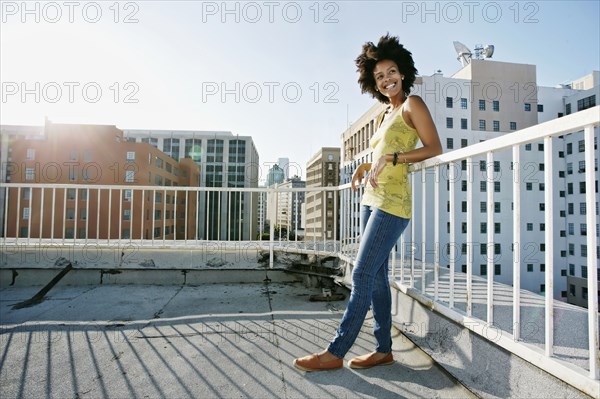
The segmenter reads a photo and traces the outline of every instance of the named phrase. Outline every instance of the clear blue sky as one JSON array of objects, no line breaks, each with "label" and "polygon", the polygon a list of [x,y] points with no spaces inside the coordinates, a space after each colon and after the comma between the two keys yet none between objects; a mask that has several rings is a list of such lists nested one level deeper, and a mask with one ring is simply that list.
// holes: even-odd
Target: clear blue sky
[{"label": "clear blue sky", "polygon": [[[494,60],[537,65],[538,85],[553,86],[600,69],[599,1],[474,2],[316,1],[231,2],[189,1],[173,2],[151,1],[78,3],[71,9],[58,1],[59,8],[38,2],[27,3],[28,13],[19,2],[2,2],[0,69],[2,85],[1,124],[42,124],[46,115],[54,122],[104,124],[113,124],[120,128],[151,129],[226,130],[253,137],[263,164],[284,156],[302,166],[321,146],[340,146],[340,136],[349,122],[359,117],[375,100],[359,92],[354,61],[365,41],[375,41],[386,32],[397,35],[412,53],[420,74],[429,75],[440,68],[447,77],[460,68],[452,42],[458,39],[472,49],[476,43],[495,45]],[[23,89],[31,90],[23,98]]]}]

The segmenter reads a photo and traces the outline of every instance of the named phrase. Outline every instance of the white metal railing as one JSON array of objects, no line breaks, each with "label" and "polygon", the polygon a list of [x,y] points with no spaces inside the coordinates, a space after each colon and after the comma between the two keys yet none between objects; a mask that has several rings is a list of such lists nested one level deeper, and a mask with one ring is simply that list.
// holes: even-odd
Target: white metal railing
[{"label": "white metal railing", "polygon": [[[307,215],[317,219],[324,217],[327,211],[337,214],[339,205],[337,196],[326,206],[327,193],[338,193],[339,187],[292,188],[288,187],[254,188],[214,187],[178,187],[119,185],[1,183],[0,188],[1,246],[71,246],[128,247],[132,246],[169,248],[194,247],[207,242],[217,242],[224,247],[239,248],[240,243],[252,243],[270,251],[270,266],[273,267],[273,252],[277,250],[335,256],[339,252],[338,225],[334,223],[328,237],[319,224],[310,223],[304,232],[301,223],[302,201],[298,199],[311,194],[321,205],[316,214]],[[258,219],[259,195],[273,210],[265,217],[269,221],[261,224]]]},{"label": "white metal railing", "polygon": [[[572,385],[593,396],[599,395],[600,364],[598,316],[598,260],[596,251],[598,240],[595,233],[598,220],[596,213],[598,174],[594,167],[598,153],[594,143],[594,131],[600,123],[600,106],[596,107],[453,151],[412,166],[411,179],[414,193],[420,188],[416,183],[420,177],[422,183],[418,195],[413,194],[413,203],[422,204],[420,219],[416,214],[410,232],[404,232],[417,240],[415,225],[421,226],[421,270],[416,267],[415,257],[419,255],[413,249],[408,260],[401,257],[397,287],[429,302],[433,299],[437,310],[480,335],[484,326],[497,326],[494,317],[494,258],[488,255],[485,290],[481,287],[477,294],[485,293],[486,318],[474,317],[473,305],[476,292],[473,283],[480,280],[473,277],[473,205],[474,159],[484,156],[488,165],[494,165],[494,155],[511,149],[512,163],[512,184],[513,228],[512,301],[513,331],[504,331],[498,343],[515,354],[534,363]],[[559,222],[553,219],[554,210],[553,185],[556,180],[553,156],[553,145],[556,137],[571,133],[583,135],[585,142],[585,191],[587,234],[586,241],[587,249],[588,319],[588,367],[581,367],[566,363],[554,356],[555,340],[554,260],[553,251],[554,227]],[[521,342],[521,256],[518,249],[521,242],[523,207],[520,198],[522,188],[520,154],[521,146],[543,140],[545,199],[544,219],[545,263],[544,348],[541,352]],[[440,242],[447,241],[451,246],[457,243],[455,231],[457,206],[454,184],[460,180],[454,177],[455,165],[466,161],[466,174],[467,187],[466,192],[466,275],[456,272],[454,250],[450,251],[448,271],[444,281],[445,299],[440,301]],[[439,174],[442,167],[447,167],[450,182],[448,193],[449,209],[449,240],[441,239],[439,226],[440,212]],[[494,246],[494,178],[486,178],[487,199],[487,243],[488,253]],[[426,244],[432,230],[435,247],[432,261],[428,265]],[[427,219],[427,201],[429,195],[433,195],[434,223]],[[433,192],[426,182],[436,175]],[[461,310],[456,306],[459,299],[464,300],[465,309]],[[465,281],[459,285],[454,281],[458,275]],[[421,285],[417,284],[415,275],[420,275]],[[531,204],[527,204],[527,212],[531,212]],[[427,280],[431,275],[433,282]],[[396,274],[394,267],[391,274]]]}]

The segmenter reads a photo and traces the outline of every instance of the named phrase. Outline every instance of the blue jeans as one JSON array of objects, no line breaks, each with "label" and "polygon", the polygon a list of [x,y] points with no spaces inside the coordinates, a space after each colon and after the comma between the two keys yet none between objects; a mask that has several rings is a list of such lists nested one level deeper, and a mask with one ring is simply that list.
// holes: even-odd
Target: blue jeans
[{"label": "blue jeans", "polygon": [[398,217],[369,206],[361,206],[361,237],[360,244],[352,275],[352,289],[348,305],[336,334],[327,349],[331,353],[337,357],[343,358],[352,346],[360,331],[370,305],[372,305],[374,321],[374,334],[377,341],[376,351],[382,353],[390,353],[392,343],[391,334],[391,294],[388,276],[388,259],[391,251],[410,220]]}]

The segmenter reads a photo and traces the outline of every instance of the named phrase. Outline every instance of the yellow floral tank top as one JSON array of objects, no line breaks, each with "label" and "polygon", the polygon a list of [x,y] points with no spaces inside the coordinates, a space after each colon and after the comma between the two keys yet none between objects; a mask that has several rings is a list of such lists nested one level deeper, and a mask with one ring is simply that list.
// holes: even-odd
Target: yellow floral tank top
[{"label": "yellow floral tank top", "polygon": [[[378,177],[378,187],[374,189],[368,181],[360,204],[372,206],[390,214],[404,218],[410,218],[412,213],[412,195],[408,177],[408,164],[402,163],[400,155],[398,164],[394,167],[391,162],[384,167]],[[371,139],[370,146],[373,151],[371,160],[375,161],[385,154],[391,154],[395,152],[407,152],[414,149],[419,139],[417,131],[406,123],[402,115],[404,103],[396,114],[391,116],[381,124],[385,111],[378,118],[378,129]]]}]

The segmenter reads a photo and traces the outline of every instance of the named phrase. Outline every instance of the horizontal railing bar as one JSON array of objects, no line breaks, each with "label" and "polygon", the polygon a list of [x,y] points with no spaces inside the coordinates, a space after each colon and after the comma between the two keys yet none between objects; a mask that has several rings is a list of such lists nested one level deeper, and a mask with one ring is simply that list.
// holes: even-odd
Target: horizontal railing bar
[{"label": "horizontal railing bar", "polygon": [[466,147],[442,154],[422,162],[414,164],[410,167],[415,171],[432,167],[436,165],[464,159],[470,156],[473,157],[480,155],[484,155],[489,151],[498,151],[511,148],[514,145],[521,145],[541,140],[547,136],[553,137],[582,130],[587,126],[591,125],[595,126],[600,124],[600,105],[595,107],[566,116],[529,127],[510,133],[504,134],[498,137],[470,145]]},{"label": "horizontal railing bar", "polygon": [[1,183],[0,187],[15,188],[37,188],[80,189],[121,190],[156,190],[158,189],[170,191],[212,192],[262,192],[266,193],[273,192],[315,192],[340,191],[351,186],[349,184],[341,186],[291,188],[293,187],[268,187],[270,188],[260,187],[249,188],[243,187],[199,187],[177,186],[151,186],[129,185],[109,185],[87,184],[61,184],[39,183]]}]

